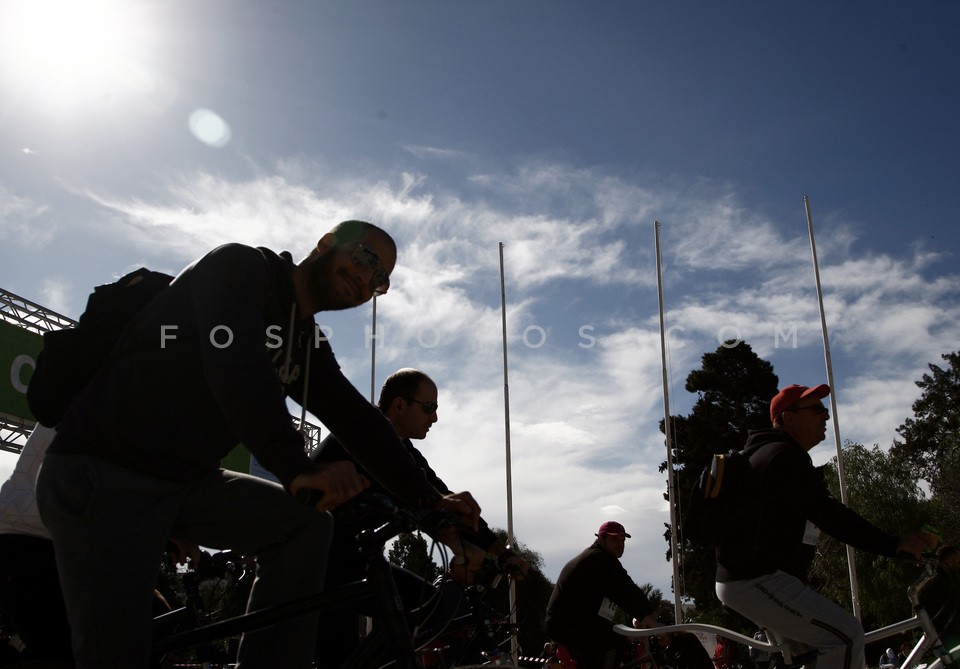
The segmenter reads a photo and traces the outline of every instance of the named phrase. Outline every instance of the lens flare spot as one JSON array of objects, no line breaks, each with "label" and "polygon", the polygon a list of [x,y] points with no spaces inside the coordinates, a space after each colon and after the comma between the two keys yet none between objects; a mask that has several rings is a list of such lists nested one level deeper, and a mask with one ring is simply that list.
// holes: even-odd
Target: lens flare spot
[{"label": "lens flare spot", "polygon": [[196,110],[190,114],[188,124],[191,132],[198,140],[212,147],[220,148],[228,144],[231,138],[231,130],[226,121],[215,112],[202,108]]}]

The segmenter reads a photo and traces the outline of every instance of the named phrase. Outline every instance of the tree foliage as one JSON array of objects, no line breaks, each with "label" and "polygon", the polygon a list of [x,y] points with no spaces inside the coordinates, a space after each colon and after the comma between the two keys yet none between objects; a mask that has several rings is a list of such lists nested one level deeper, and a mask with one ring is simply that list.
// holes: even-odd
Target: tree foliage
[{"label": "tree foliage", "polygon": [[[544,627],[544,616],[554,583],[543,573],[544,561],[540,554],[515,538],[512,550],[529,562],[530,568],[524,579],[516,582],[515,589],[519,647],[529,655],[537,655],[548,640]],[[510,612],[509,589],[508,584],[505,579],[499,587],[490,592],[486,601],[496,610],[506,614]],[[502,541],[507,542],[507,533],[504,529],[492,528],[494,532]]]},{"label": "tree foliage", "polygon": [[428,543],[421,533],[401,533],[388,552],[388,560],[420,576],[429,583],[433,581],[443,572],[431,557],[428,548]]},{"label": "tree foliage", "polygon": [[[842,448],[848,504],[856,512],[874,525],[896,536],[918,529],[929,521],[929,505],[911,472],[903,467],[891,453],[882,451],[878,446],[868,449],[862,445],[848,442]],[[906,595],[907,586],[919,575],[915,565],[857,550],[855,558],[862,618],[867,630],[911,617],[911,607]],[[809,576],[810,585],[847,609],[852,610],[852,599],[845,544],[823,534]],[[833,496],[840,500],[839,478],[835,457],[829,464],[824,466],[826,480]]]},{"label": "tree foliage", "polygon": [[936,487],[943,463],[955,455],[960,448],[960,417],[957,410],[960,405],[960,351],[940,356],[949,364],[945,369],[929,363],[930,374],[924,374],[916,384],[921,390],[921,397],[911,406],[915,416],[906,420],[897,430],[902,439],[894,442],[894,451],[900,460],[910,467],[915,476],[926,480]]},{"label": "tree foliage", "polygon": [[907,420],[896,430],[902,439],[895,441],[891,453],[901,467],[908,469],[915,478],[922,478],[930,484],[930,523],[942,533],[945,541],[956,544],[960,541],[960,514],[956,513],[960,505],[960,417],[957,410],[960,405],[960,352],[951,352],[940,357],[949,364],[944,368],[929,363],[930,374],[924,374],[916,384],[921,390],[921,396],[912,406],[915,415]]},{"label": "tree foliage", "polygon": [[932,494],[930,514],[932,526],[939,530],[945,542],[956,545],[960,545],[960,482],[960,448],[950,453],[946,453],[940,462],[935,481],[931,486]]}]

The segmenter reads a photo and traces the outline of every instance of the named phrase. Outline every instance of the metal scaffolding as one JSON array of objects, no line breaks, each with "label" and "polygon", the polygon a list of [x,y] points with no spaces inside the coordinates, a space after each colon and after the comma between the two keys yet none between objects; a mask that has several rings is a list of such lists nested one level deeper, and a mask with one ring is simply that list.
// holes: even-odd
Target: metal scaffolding
[{"label": "metal scaffolding", "polygon": [[[38,335],[75,326],[76,321],[22,297],[0,288],[0,320],[11,324]],[[24,443],[35,425],[34,421],[21,417],[0,413],[0,450],[16,453],[20,452]]]}]

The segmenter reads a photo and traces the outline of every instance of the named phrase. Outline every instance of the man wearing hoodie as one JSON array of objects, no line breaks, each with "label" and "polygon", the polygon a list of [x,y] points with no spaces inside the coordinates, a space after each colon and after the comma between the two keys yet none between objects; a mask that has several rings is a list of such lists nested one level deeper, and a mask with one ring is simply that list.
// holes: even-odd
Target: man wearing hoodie
[{"label": "man wearing hoodie", "polygon": [[[151,649],[152,597],[159,558],[169,536],[212,548],[231,548],[258,558],[258,569],[247,609],[258,609],[321,590],[332,525],[329,511],[370,485],[350,462],[313,463],[305,453],[302,435],[294,428],[286,404],[288,396],[320,419],[374,478],[409,504],[437,506],[463,513],[475,527],[480,511],[469,494],[441,497],[403,448],[390,424],[345,378],[313,318],[316,312],[356,307],[387,290],[396,259],[396,244],[386,232],[364,221],[346,221],[326,233],[298,265],[289,254],[237,244],[223,244],[189,266],[127,325],[108,362],[73,400],[46,455],[37,483],[37,500],[43,522],[52,534],[78,669],[147,668]],[[307,616],[246,635],[238,652],[241,669],[310,667],[318,616]],[[281,484],[222,470],[218,462],[238,443],[243,443]],[[315,509],[296,500],[295,494],[304,489],[323,493]]]},{"label": "man wearing hoodie", "polygon": [[826,384],[810,387],[793,384],[781,390],[770,402],[771,429],[751,432],[744,450],[756,475],[755,487],[734,502],[733,519],[717,547],[716,592],[721,602],[790,643],[794,655],[817,650],[817,668],[860,669],[865,666],[864,633],[860,620],[805,584],[820,531],[859,549],[891,557],[902,551],[918,557],[924,548],[934,545],[937,537],[918,531],[899,538],[878,529],[829,494],[821,469],[814,467],[808,451],[824,440],[829,412],[821,400],[831,392]]}]

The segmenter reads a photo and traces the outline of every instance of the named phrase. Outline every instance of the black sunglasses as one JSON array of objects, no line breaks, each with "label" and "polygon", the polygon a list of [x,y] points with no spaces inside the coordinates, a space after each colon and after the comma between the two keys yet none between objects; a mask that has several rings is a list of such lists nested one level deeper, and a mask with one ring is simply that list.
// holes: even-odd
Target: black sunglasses
[{"label": "black sunglasses", "polygon": [[409,402],[420,404],[423,410],[427,414],[432,414],[436,412],[438,408],[438,403],[434,402],[427,402],[419,400],[412,398],[405,398],[404,399]]},{"label": "black sunglasses", "polygon": [[793,408],[789,408],[784,410],[785,412],[789,411],[794,412],[806,410],[814,411],[815,413],[820,414],[829,415],[829,409],[821,403],[815,405]]},{"label": "black sunglasses", "polygon": [[389,276],[383,267],[377,254],[365,244],[359,243],[355,243],[351,256],[354,263],[361,268],[374,270],[371,282],[371,288],[374,294],[379,295],[384,295],[389,288],[390,284]]}]

